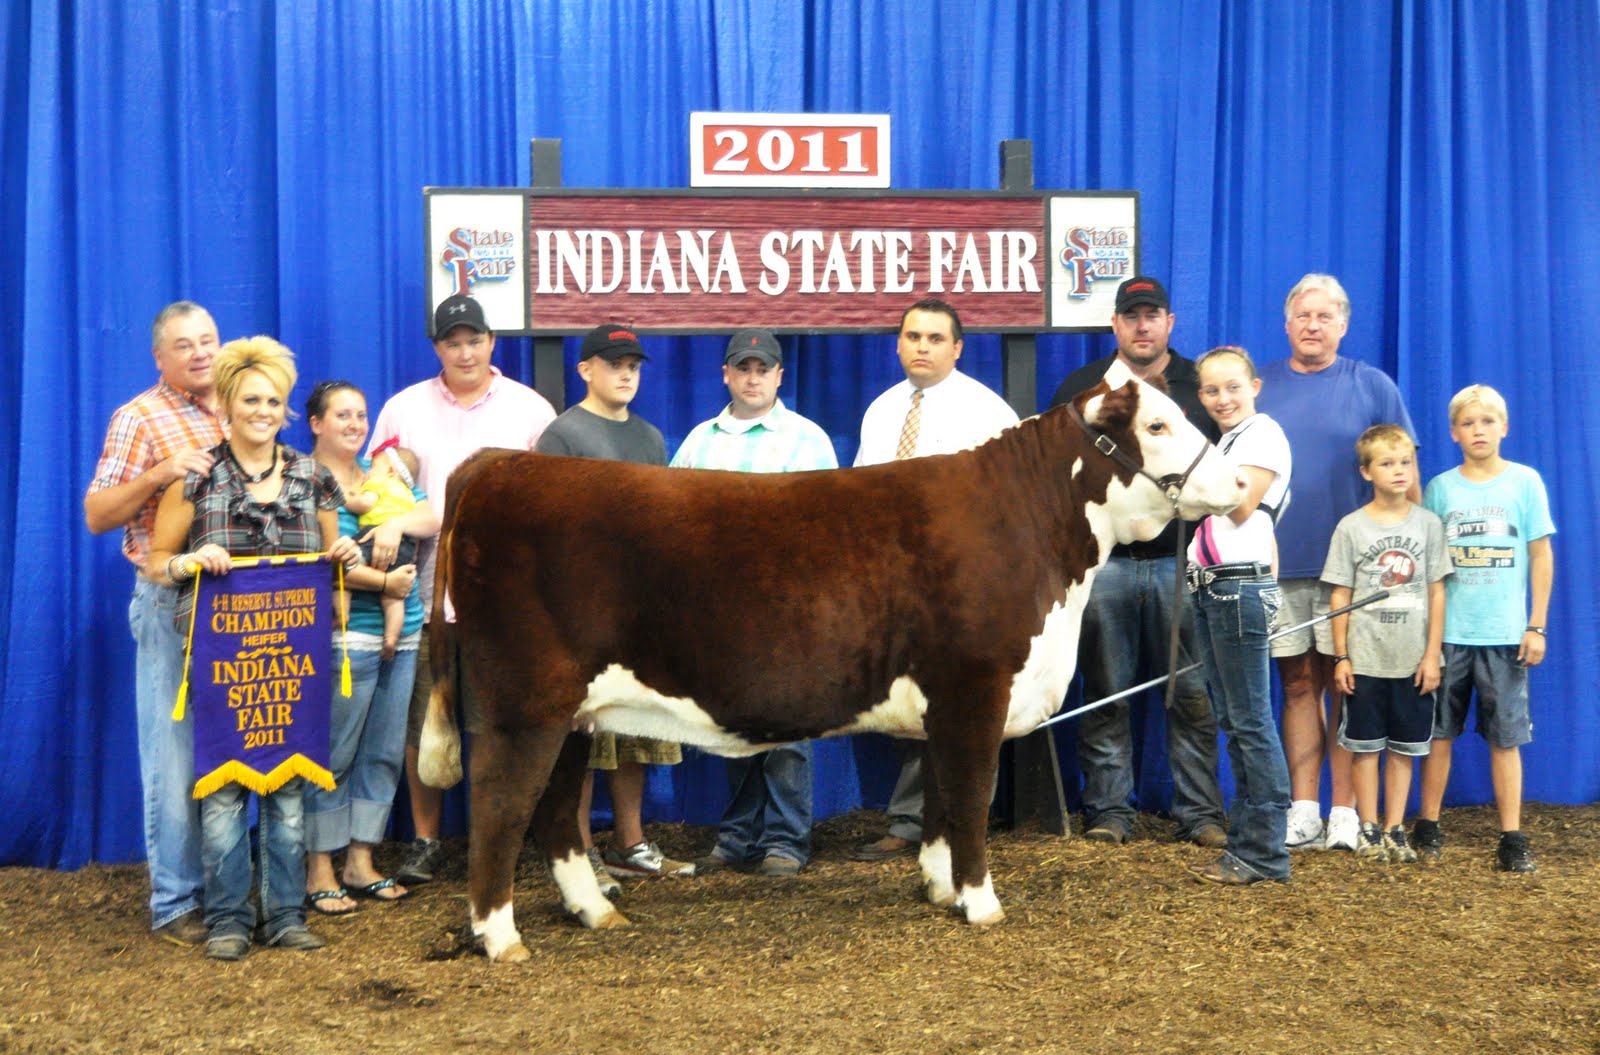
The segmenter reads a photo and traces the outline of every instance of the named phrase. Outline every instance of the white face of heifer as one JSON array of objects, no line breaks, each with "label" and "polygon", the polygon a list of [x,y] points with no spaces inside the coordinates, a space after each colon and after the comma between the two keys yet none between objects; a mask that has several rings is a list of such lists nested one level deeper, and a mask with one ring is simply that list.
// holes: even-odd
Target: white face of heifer
[{"label": "white face of heifer", "polygon": [[[1136,378],[1119,359],[1106,373],[1104,381],[1114,391],[1132,383],[1138,396],[1130,432],[1137,449],[1122,444],[1122,451],[1140,465],[1149,476],[1158,479],[1189,474],[1179,495],[1179,512],[1186,521],[1231,511],[1243,497],[1246,488],[1233,466],[1215,450],[1170,397]],[[1139,474],[1126,485],[1112,484],[1104,510],[1116,541],[1124,543],[1154,539],[1172,518],[1172,502],[1153,480]],[[1084,407],[1084,418],[1092,426],[1096,426],[1104,396],[1092,397]],[[1197,465],[1194,459],[1204,450]]]}]

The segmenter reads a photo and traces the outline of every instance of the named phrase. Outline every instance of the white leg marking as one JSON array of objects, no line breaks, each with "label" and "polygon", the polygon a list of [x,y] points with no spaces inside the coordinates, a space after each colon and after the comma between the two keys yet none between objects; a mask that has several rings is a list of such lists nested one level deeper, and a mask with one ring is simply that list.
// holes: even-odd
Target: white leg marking
[{"label": "white leg marking", "polygon": [[985,926],[997,923],[1004,919],[1004,912],[994,892],[990,875],[986,873],[982,884],[975,887],[971,886],[963,887],[955,903],[958,910],[962,912],[967,922],[974,925]]},{"label": "white leg marking", "polygon": [[948,907],[955,902],[955,892],[953,884],[950,848],[947,840],[941,837],[932,843],[924,843],[919,858],[926,896],[931,903],[939,907]]},{"label": "white leg marking", "polygon": [[603,929],[626,926],[628,922],[604,895],[589,860],[582,850],[574,850],[563,858],[551,861],[550,868],[561,894],[564,908],[589,929]]},{"label": "white leg marking", "polygon": [[491,962],[516,962],[525,960],[530,956],[520,940],[520,934],[515,927],[512,905],[509,901],[503,905],[490,911],[487,916],[480,919],[474,912],[472,922],[474,936],[482,939],[487,954]]}]

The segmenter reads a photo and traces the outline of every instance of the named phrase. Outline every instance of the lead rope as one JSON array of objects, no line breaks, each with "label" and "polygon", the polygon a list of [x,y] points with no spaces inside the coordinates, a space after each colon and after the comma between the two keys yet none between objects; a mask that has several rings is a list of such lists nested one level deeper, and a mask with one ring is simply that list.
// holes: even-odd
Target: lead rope
[{"label": "lead rope", "polygon": [[1173,524],[1175,528],[1175,555],[1174,566],[1175,574],[1169,642],[1169,668],[1164,705],[1165,710],[1170,714],[1174,704],[1179,671],[1181,614],[1185,602],[1186,570],[1183,523],[1179,515],[1179,488],[1172,488],[1167,492],[1173,503]]}]

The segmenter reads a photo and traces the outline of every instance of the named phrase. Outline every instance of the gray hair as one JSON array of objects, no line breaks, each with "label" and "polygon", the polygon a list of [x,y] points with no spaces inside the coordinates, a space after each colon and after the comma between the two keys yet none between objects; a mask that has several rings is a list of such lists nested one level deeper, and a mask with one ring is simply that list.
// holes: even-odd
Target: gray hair
[{"label": "gray hair", "polygon": [[211,318],[209,311],[197,303],[185,299],[169,304],[160,311],[153,322],[151,330],[152,350],[158,349],[162,341],[166,325],[175,318],[198,314]]},{"label": "gray hair", "polygon": [[1351,311],[1349,296],[1337,278],[1329,274],[1315,273],[1308,273],[1301,278],[1288,294],[1284,306],[1286,321],[1291,320],[1294,302],[1303,294],[1314,289],[1321,289],[1333,299],[1344,321],[1348,323]]}]

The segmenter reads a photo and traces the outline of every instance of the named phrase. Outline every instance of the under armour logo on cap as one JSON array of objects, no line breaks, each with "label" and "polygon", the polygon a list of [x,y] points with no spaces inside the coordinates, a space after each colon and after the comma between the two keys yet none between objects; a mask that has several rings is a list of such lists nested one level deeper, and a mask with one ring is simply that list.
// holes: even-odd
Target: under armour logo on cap
[{"label": "under armour logo on cap", "polygon": [[434,338],[443,337],[450,329],[460,326],[464,326],[481,333],[490,332],[481,303],[469,295],[455,294],[440,302],[434,313]]}]

